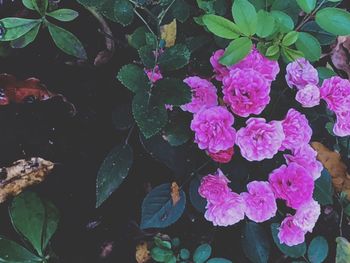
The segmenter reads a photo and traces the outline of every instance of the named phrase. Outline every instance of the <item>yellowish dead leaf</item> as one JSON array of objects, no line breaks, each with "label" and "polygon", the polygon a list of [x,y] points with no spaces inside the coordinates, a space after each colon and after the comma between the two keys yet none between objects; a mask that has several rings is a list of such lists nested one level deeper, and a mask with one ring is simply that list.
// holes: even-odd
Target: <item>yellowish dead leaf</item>
[{"label": "yellowish dead leaf", "polygon": [[171,23],[167,24],[164,25],[160,27],[161,36],[161,40],[162,39],[166,42],[165,47],[170,47],[175,45],[177,29],[177,25],[176,20],[175,18]]},{"label": "yellowish dead leaf", "polygon": [[173,182],[171,186],[171,195],[173,206],[174,206],[179,202],[180,198],[180,189],[176,182]]},{"label": "yellowish dead leaf", "polygon": [[0,168],[0,203],[6,201],[9,197],[18,195],[20,193],[29,186],[40,183],[45,179],[46,175],[50,173],[54,166],[54,163],[37,157],[32,158],[28,160],[22,159],[14,162],[12,166],[8,167]]},{"label": "yellowish dead leaf", "polygon": [[342,162],[340,154],[336,152],[332,151],[326,147],[322,143],[316,142],[312,142],[311,145],[318,153],[317,158],[323,165],[328,171],[332,177],[332,182],[334,187],[337,192],[343,192],[347,193],[349,201],[350,199],[350,176],[347,172],[347,166]]},{"label": "yellowish dead leaf", "polygon": [[147,242],[142,242],[136,246],[136,253],[135,257],[137,262],[140,263],[145,263],[150,260],[150,251],[149,251]]}]

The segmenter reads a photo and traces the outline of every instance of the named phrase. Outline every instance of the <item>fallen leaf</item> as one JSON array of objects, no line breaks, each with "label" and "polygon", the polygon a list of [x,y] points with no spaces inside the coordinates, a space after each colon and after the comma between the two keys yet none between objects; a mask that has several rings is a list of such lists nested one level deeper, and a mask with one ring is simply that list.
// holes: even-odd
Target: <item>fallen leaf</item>
[{"label": "fallen leaf", "polygon": [[349,80],[350,78],[350,66],[349,62],[350,46],[350,37],[343,36],[339,36],[337,39],[337,44],[333,46],[333,48],[331,54],[331,59],[333,63],[336,68],[342,70],[347,73]]},{"label": "fallen leaf", "polygon": [[337,245],[336,252],[336,263],[349,263],[350,261],[350,245],[349,241],[345,238],[341,237],[337,237],[336,240]]},{"label": "fallen leaf", "polygon": [[328,171],[332,177],[332,182],[334,187],[337,192],[346,192],[350,201],[350,176],[347,172],[347,166],[342,162],[340,154],[336,152],[332,151],[326,147],[322,143],[316,142],[312,142],[311,145],[318,153],[317,158],[323,165]]},{"label": "fallen leaf", "polygon": [[54,166],[54,163],[51,162],[38,157],[34,157],[28,160],[22,159],[14,162],[12,166],[8,167],[0,168],[0,203],[6,201],[9,197],[18,195],[20,193],[26,188],[32,185],[37,184],[43,181],[48,174],[50,173]]},{"label": "fallen leaf", "polygon": [[177,29],[177,25],[176,20],[175,18],[171,23],[167,24],[164,25],[160,27],[161,36],[161,40],[162,39],[166,42],[165,47],[167,47],[167,48],[175,45]]},{"label": "fallen leaf", "polygon": [[180,189],[176,182],[173,182],[171,186],[171,195],[173,206],[174,206],[179,202],[180,198]]},{"label": "fallen leaf", "polygon": [[142,242],[136,246],[136,252],[135,257],[137,262],[140,263],[145,263],[150,260],[150,252],[148,248],[148,243],[146,242]]}]

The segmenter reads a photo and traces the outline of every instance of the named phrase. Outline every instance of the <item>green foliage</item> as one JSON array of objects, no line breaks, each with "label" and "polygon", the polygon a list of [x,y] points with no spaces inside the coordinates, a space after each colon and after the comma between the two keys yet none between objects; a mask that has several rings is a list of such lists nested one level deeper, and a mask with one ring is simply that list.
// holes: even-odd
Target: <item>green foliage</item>
[{"label": "green foliage", "polygon": [[243,34],[247,36],[251,36],[255,34],[257,29],[257,14],[254,6],[247,0],[235,0],[232,7],[232,15],[238,27]]},{"label": "green foliage", "polygon": [[328,171],[325,169],[321,172],[321,177],[316,180],[315,183],[315,187],[313,196],[315,200],[321,204],[322,205],[326,205],[333,204],[333,197],[332,199],[333,192],[333,188],[332,183],[331,176]]},{"label": "green foliage", "polygon": [[48,4],[48,0],[32,0],[32,5],[37,12],[42,16],[45,16],[46,10],[47,12]]},{"label": "green foliage", "polygon": [[242,37],[232,41],[226,49],[224,54],[220,59],[220,63],[224,65],[229,66],[234,64],[238,62],[248,55],[251,50],[252,46],[252,42],[249,38],[245,37]]},{"label": "green foliage", "polygon": [[240,33],[240,32],[236,24],[235,24],[231,21],[223,17],[222,17],[215,15],[207,15],[203,16],[203,21],[204,23],[207,27],[209,31],[220,37],[227,39],[235,39],[239,37]]},{"label": "green foliage", "polygon": [[173,78],[165,78],[160,80],[154,85],[156,85],[154,89],[156,95],[162,103],[176,106],[180,106],[185,104],[191,101],[191,92],[190,87],[187,86],[182,80]]},{"label": "green foliage", "polygon": [[342,9],[328,7],[330,8],[324,8],[317,12],[315,20],[318,25],[324,30],[336,35],[349,35],[350,33],[350,13]]},{"label": "green foliage", "polygon": [[257,14],[257,27],[256,34],[260,37],[264,38],[269,36],[275,32],[275,19],[270,13],[265,11],[266,10],[259,10]]},{"label": "green foliage", "polygon": [[324,30],[314,21],[308,21],[302,28],[302,30],[307,32],[314,36],[319,41],[321,45],[328,45],[334,42],[336,38],[336,36]]},{"label": "green foliage", "polygon": [[47,13],[47,16],[49,16],[56,19],[60,21],[67,22],[72,21],[77,18],[79,14],[75,11],[71,9],[60,9]]},{"label": "green foliage", "polygon": [[287,33],[293,30],[294,28],[294,23],[291,17],[285,13],[281,11],[271,11],[271,14],[275,19],[277,26],[279,32],[283,33]]},{"label": "green foliage", "polygon": [[316,0],[297,0],[297,2],[300,7],[304,12],[309,13],[310,13],[315,9],[316,5]]},{"label": "green foliage", "polygon": [[313,239],[312,240],[309,246],[307,254],[308,254],[308,257],[311,263],[320,263],[324,262],[327,257],[328,253],[328,244],[326,239],[325,238],[321,236],[318,236]]},{"label": "green foliage", "polygon": [[130,64],[123,66],[120,70],[117,75],[117,79],[126,87],[131,91],[135,93],[140,92],[145,92],[149,91],[151,87],[150,86],[149,81],[146,75],[143,70],[139,67],[133,64]]},{"label": "green foliage", "polygon": [[25,47],[34,41],[39,32],[40,26],[42,25],[38,24],[28,32],[22,36],[16,39],[11,41],[10,44],[12,48],[23,48]]},{"label": "green foliage", "polygon": [[304,255],[305,255],[307,248],[305,242],[301,244],[294,246],[288,246],[284,244],[281,244],[278,237],[278,232],[279,224],[275,223],[271,224],[271,230],[273,239],[276,245],[279,249],[281,252],[290,257],[294,258],[298,258],[303,256]]},{"label": "green foliage", "polygon": [[129,101],[127,102],[118,104],[114,109],[112,113],[112,121],[114,126],[116,130],[126,130],[130,128],[131,128],[134,123],[132,113],[132,109],[131,102]]},{"label": "green foliage", "polygon": [[133,153],[132,148],[127,144],[119,145],[112,149],[110,153],[106,157],[103,162],[98,172],[96,183],[96,207],[99,207],[104,201],[108,199],[111,194],[118,188],[127,176],[132,165],[133,161]]},{"label": "green foliage", "polygon": [[206,262],[209,258],[211,254],[212,250],[211,246],[208,244],[203,244],[196,248],[195,252],[194,250],[193,258],[193,262],[196,263],[202,263]]},{"label": "green foliage", "polygon": [[170,118],[168,123],[166,127],[164,128],[162,136],[164,140],[168,142],[171,146],[178,146],[182,145],[187,142],[190,138],[191,136],[190,125],[190,121],[185,118],[184,114],[178,114],[176,117]]},{"label": "green foliage", "polygon": [[271,245],[270,244],[269,239],[262,226],[254,222],[247,222],[243,228],[242,237],[242,244],[243,250],[247,258],[248,258],[254,263],[267,263],[269,257]]},{"label": "green foliage", "polygon": [[188,260],[190,257],[190,251],[187,249],[181,249],[180,252],[180,258],[183,260]]},{"label": "green foliage", "polygon": [[303,53],[306,59],[307,59],[312,62],[319,60],[321,56],[321,52],[322,52],[320,44],[316,38],[309,34],[304,32],[300,32],[299,35],[298,39],[295,44],[296,44],[297,49]]},{"label": "green foliage", "polygon": [[138,49],[146,45],[146,37],[147,28],[144,26],[140,26],[142,27],[138,27],[132,34],[128,35],[127,36],[128,42],[133,48]]},{"label": "green foliage", "polygon": [[334,71],[328,68],[324,67],[318,67],[317,69],[321,85],[324,80],[337,75]]},{"label": "green foliage", "polygon": [[140,225],[141,229],[154,228],[164,228],[176,222],[181,216],[185,208],[186,201],[186,197],[184,192],[180,189],[180,199],[174,206],[171,196],[171,188],[170,184],[162,184],[162,185],[155,187],[145,198],[142,204],[142,212],[141,221]]},{"label": "green foliage", "polygon": [[206,262],[209,263],[232,263],[232,261],[222,258],[213,258],[211,259],[210,259]]},{"label": "green foliage", "polygon": [[4,28],[5,32],[5,34],[1,36],[0,37],[0,41],[9,41],[17,39],[21,37],[37,26],[40,25],[41,21],[40,19],[27,19],[23,18],[7,17],[9,18],[4,18],[0,20],[0,25]]},{"label": "green foliage", "polygon": [[291,31],[285,35],[282,40],[282,45],[286,46],[290,46],[294,44],[298,39],[299,36],[299,32],[295,31]]},{"label": "green foliage", "polygon": [[336,263],[347,263],[349,262],[350,254],[350,244],[348,240],[346,238],[342,237],[337,237],[336,240],[337,245],[336,252]]},{"label": "green foliage", "polygon": [[9,240],[4,237],[0,236],[0,248],[1,246],[0,254],[0,258],[1,262],[10,262],[33,263],[42,262],[42,259],[38,257],[32,253],[22,246],[13,241]]},{"label": "green foliage", "polygon": [[189,63],[190,57],[191,54],[186,45],[182,44],[176,44],[176,45],[169,48],[165,49],[164,53],[160,56],[159,61],[159,65],[162,70],[166,71],[170,71],[180,69],[185,66]]},{"label": "green foliage", "polygon": [[205,208],[207,203],[206,199],[205,199],[199,195],[198,190],[198,189],[200,185],[200,180],[197,175],[196,177],[195,177],[191,180],[189,188],[189,194],[190,200],[192,204],[196,209],[198,211],[202,213],[206,212],[205,211]]}]

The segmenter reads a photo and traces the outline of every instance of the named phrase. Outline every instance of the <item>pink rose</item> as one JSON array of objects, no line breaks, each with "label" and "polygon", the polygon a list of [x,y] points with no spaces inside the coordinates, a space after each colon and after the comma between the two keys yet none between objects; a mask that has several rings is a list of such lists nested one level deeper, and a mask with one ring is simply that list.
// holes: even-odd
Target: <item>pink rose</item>
[{"label": "pink rose", "polygon": [[272,121],[266,124],[266,120],[262,118],[250,118],[246,123],[246,127],[240,129],[237,134],[236,142],[240,149],[242,156],[246,159],[250,161],[260,161],[264,159],[271,159],[278,151],[281,146],[284,139],[285,138],[281,122],[277,121]]},{"label": "pink rose", "polygon": [[235,70],[231,70],[228,76],[224,77],[223,82],[223,98],[224,102],[230,106],[232,112],[242,117],[247,117],[251,114],[259,115],[270,101],[270,85],[266,79],[258,72],[252,69],[237,69]]},{"label": "pink rose", "polygon": [[223,56],[224,52],[223,48],[219,50],[215,51],[211,57],[210,58],[210,62],[212,66],[215,73],[215,76],[216,80],[221,81],[222,81],[223,77],[224,77],[229,74],[229,69],[225,66],[219,63],[219,59]]},{"label": "pink rose", "polygon": [[204,79],[195,76],[186,78],[184,81],[191,89],[192,93],[192,101],[180,107],[182,110],[192,112],[190,113],[195,113],[204,108],[209,108],[218,104],[217,100],[216,87],[210,82]]},{"label": "pink rose", "polygon": [[306,116],[292,108],[288,112],[285,118],[282,122],[283,130],[285,135],[285,139],[282,144],[281,150],[287,149],[294,150],[299,148],[306,144],[308,144],[311,139],[312,134],[312,130],[308,123]]},{"label": "pink rose", "polygon": [[232,192],[227,194],[223,194],[224,201],[220,203],[214,204],[208,202],[206,209],[205,216],[207,220],[212,222],[214,226],[226,226],[233,225],[240,221],[244,219],[245,205],[243,200],[241,196],[236,193]]},{"label": "pink rose", "polygon": [[277,208],[275,197],[273,192],[268,182],[264,182],[252,181],[247,186],[248,193],[241,193],[242,198],[244,199],[246,208],[245,212],[248,218],[256,222],[263,222],[275,216]]},{"label": "pink rose", "polygon": [[280,228],[279,229],[278,237],[280,241],[281,244],[285,244],[288,246],[294,246],[303,243],[305,239],[305,233],[301,228],[294,224],[293,216],[289,215],[282,221]]},{"label": "pink rose", "polygon": [[312,232],[313,229],[319,217],[321,212],[320,205],[315,200],[311,199],[310,201],[304,204],[297,209],[296,214],[295,214],[293,219],[293,223],[304,231],[307,232]]},{"label": "pink rose", "polygon": [[278,62],[274,60],[271,60],[265,57],[254,47],[248,55],[242,60],[236,64],[228,68],[231,70],[239,69],[244,70],[249,69],[253,69],[261,75],[267,80],[269,84],[276,79],[276,77],[280,71]]},{"label": "pink rose", "polygon": [[198,189],[198,193],[209,202],[211,203],[215,203],[215,204],[223,201],[226,194],[227,194],[232,191],[229,189],[228,184],[230,182],[220,169],[218,169],[216,174],[212,175],[208,175],[202,178],[200,186]]},{"label": "pink rose", "polygon": [[232,147],[226,150],[223,150],[216,153],[212,153],[208,152],[208,154],[215,162],[222,163],[226,163],[230,162],[234,153],[234,148]]},{"label": "pink rose", "polygon": [[224,107],[220,106],[215,106],[208,109],[202,110],[195,114],[191,123],[191,128],[195,133],[195,141],[200,149],[207,150],[212,153],[216,153],[231,148],[235,144],[236,132],[232,126],[234,122],[234,118],[232,114]]},{"label": "pink rose", "polygon": [[303,167],[293,162],[288,164],[288,166],[284,165],[274,170],[269,176],[269,181],[272,188],[275,194],[276,198],[279,198],[285,200],[288,206],[296,209],[305,203],[311,200],[314,188],[314,183],[313,179],[308,171]]},{"label": "pink rose", "polygon": [[319,105],[320,101],[320,92],[319,88],[315,85],[311,84],[307,84],[306,86],[298,90],[296,95],[296,99],[300,104],[301,102],[302,106],[308,108],[313,107]]},{"label": "pink rose", "polygon": [[350,111],[346,111],[342,112],[336,113],[337,117],[337,119],[333,129],[334,134],[341,137],[348,136],[350,135]]},{"label": "pink rose", "polygon": [[350,81],[346,79],[343,79],[337,76],[325,80],[324,81],[320,89],[321,94],[321,98],[326,101],[329,109],[337,113],[338,112],[350,111]]},{"label": "pink rose", "polygon": [[300,58],[295,61],[288,64],[286,70],[287,71],[286,78],[287,83],[290,88],[294,86],[298,89],[304,88],[307,84],[310,84],[317,85],[319,81],[318,73],[316,69],[304,58]]}]

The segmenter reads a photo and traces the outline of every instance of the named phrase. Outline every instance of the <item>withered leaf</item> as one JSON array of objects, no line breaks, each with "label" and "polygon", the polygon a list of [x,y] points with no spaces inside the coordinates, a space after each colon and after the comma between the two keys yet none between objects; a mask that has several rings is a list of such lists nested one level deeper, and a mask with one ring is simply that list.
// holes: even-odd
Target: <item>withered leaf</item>
[{"label": "withered leaf", "polygon": [[136,252],[135,257],[137,262],[140,263],[145,263],[150,260],[150,252],[148,248],[148,243],[146,242],[142,242],[136,246]]},{"label": "withered leaf", "polygon": [[176,19],[174,19],[171,23],[164,25],[160,26],[161,38],[166,42],[165,47],[171,47],[175,45],[177,30],[177,26]]},{"label": "withered leaf", "polygon": [[43,181],[48,174],[50,173],[54,166],[54,163],[51,162],[38,157],[34,157],[28,160],[22,159],[14,162],[12,166],[8,167],[0,168],[0,203],[5,202],[9,197],[18,195],[26,188],[32,185],[37,184]]},{"label": "withered leaf", "polygon": [[311,145],[317,152],[317,158],[323,165],[328,171],[332,177],[332,181],[334,188],[337,192],[343,192],[347,193],[349,201],[350,199],[350,176],[347,172],[347,166],[342,162],[340,154],[329,149],[320,142],[312,142]]},{"label": "withered leaf", "polygon": [[173,182],[171,186],[171,195],[173,206],[174,206],[179,202],[180,198],[180,189],[176,182]]},{"label": "withered leaf", "polygon": [[337,39],[337,44],[333,46],[333,48],[331,54],[331,58],[333,63],[336,68],[342,70],[347,73],[349,80],[350,78],[350,65],[349,61],[350,49],[350,37],[346,36],[339,36]]}]

